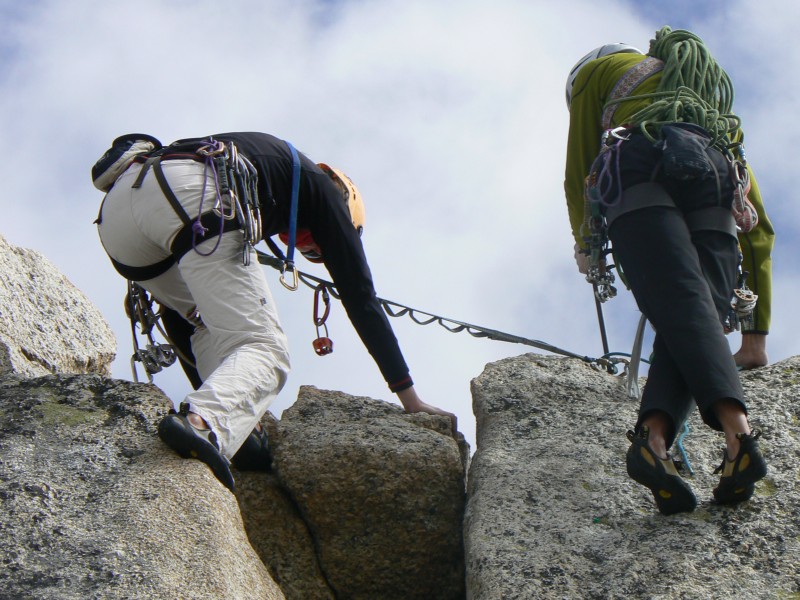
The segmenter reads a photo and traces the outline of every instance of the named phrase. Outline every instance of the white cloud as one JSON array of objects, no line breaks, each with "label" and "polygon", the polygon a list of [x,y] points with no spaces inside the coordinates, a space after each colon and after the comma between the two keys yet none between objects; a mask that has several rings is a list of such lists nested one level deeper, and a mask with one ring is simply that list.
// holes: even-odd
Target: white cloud
[{"label": "white cloud", "polygon": [[[261,130],[287,138],[312,157],[341,167],[352,176],[366,198],[368,222],[364,240],[380,296],[452,318],[551,343],[581,354],[598,355],[601,349],[591,290],[574,269],[562,187],[567,120],[562,90],[568,69],[589,49],[612,40],[645,46],[662,19],[630,12],[627,2],[421,1],[216,1],[111,3],[99,0],[64,3],[52,1],[23,5],[16,20],[6,14],[0,69],[0,131],[7,146],[2,165],[4,222],[0,232],[13,243],[42,251],[99,306],[117,332],[120,351],[114,375],[129,379],[130,332],[121,307],[125,284],[111,269],[91,224],[102,196],[90,184],[89,168],[115,136],[132,131],[148,132],[164,140],[234,130]],[[796,111],[798,50],[790,44],[792,21],[777,8],[798,12],[792,3],[736,1],[727,15],[738,15],[722,33],[716,15],[701,13],[693,17],[742,89],[751,157],[775,221],[799,222],[793,197],[791,120]],[[455,411],[470,442],[475,443],[469,384],[487,362],[533,349],[449,333],[434,325],[419,327],[405,318],[392,320],[420,392],[427,401]],[[286,392],[272,408],[277,413],[292,403],[298,385],[305,384],[391,399],[380,375],[337,304],[329,325],[336,352],[322,359],[312,354],[311,291],[287,292],[268,274],[292,345],[294,369]],[[629,294],[604,306],[612,350],[629,352],[638,315]],[[776,283],[776,328],[770,347],[773,360],[795,354],[788,286]],[[797,241],[787,235],[776,247],[776,280],[796,273]],[[155,381],[177,401],[188,388],[177,366],[157,376]]]}]

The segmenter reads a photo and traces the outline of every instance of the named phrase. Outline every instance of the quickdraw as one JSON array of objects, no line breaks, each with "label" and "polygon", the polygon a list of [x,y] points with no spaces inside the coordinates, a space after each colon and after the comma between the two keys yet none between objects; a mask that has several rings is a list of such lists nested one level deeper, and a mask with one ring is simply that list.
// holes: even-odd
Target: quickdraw
[{"label": "quickdraw", "polygon": [[[131,322],[134,352],[131,358],[131,365],[134,381],[139,382],[136,366],[136,362],[141,362],[150,384],[154,381],[152,376],[175,363],[177,356],[174,346],[170,344],[161,344],[156,342],[153,336],[153,328],[157,327],[161,334],[166,338],[166,334],[159,324],[160,315],[153,311],[152,304],[152,299],[142,287],[133,282],[129,281],[125,304],[126,312]],[[147,337],[148,343],[142,350],[139,346],[136,330],[137,322],[140,326],[142,335]]]},{"label": "quickdraw", "polygon": [[[617,365],[628,362],[620,353],[608,353],[598,358],[578,354],[547,343],[444,317],[416,309],[386,299],[376,298],[389,317],[408,316],[411,320],[420,325],[436,323],[452,333],[466,332],[473,337],[531,346],[551,353],[582,360],[596,369],[605,369],[610,373],[617,374]],[[308,287],[317,290],[323,285],[325,292],[340,300],[340,295],[332,282],[314,276],[297,270],[297,279]],[[284,264],[282,259],[257,250],[256,254],[260,263],[280,271]],[[315,320],[318,313],[315,307]]]}]

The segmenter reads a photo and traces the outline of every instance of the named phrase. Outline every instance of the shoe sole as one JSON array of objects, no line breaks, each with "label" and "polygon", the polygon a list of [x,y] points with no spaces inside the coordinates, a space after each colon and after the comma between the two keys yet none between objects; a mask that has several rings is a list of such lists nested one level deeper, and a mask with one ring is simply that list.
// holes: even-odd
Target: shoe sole
[{"label": "shoe sole", "polygon": [[749,463],[746,469],[737,473],[733,476],[721,478],[718,487],[713,490],[713,496],[718,504],[737,504],[750,499],[755,492],[755,483],[764,478],[768,471],[766,463],[756,444],[753,440],[742,450],[749,455]]},{"label": "shoe sole", "polygon": [[160,439],[183,458],[194,458],[206,463],[220,482],[232,492],[234,488],[234,480],[229,468],[228,462],[211,443],[189,430],[181,417],[177,415],[168,415],[159,423],[158,432]]},{"label": "shoe sole", "polygon": [[660,512],[665,515],[675,514],[681,512],[691,512],[697,507],[697,501],[695,495],[686,483],[678,476],[674,476],[662,471],[662,467],[652,465],[640,455],[642,446],[634,445],[629,451],[626,462],[628,474],[634,481],[650,489]]}]

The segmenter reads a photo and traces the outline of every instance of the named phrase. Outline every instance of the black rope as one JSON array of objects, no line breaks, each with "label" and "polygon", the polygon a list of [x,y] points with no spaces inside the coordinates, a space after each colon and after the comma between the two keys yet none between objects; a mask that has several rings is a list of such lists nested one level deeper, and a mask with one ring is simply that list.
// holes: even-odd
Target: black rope
[{"label": "black rope", "polygon": [[[615,363],[624,361],[611,358],[615,353],[606,353],[603,357],[595,358],[569,351],[539,340],[535,340],[444,317],[409,307],[390,300],[377,298],[384,311],[391,317],[402,317],[408,315],[411,320],[420,325],[427,325],[435,322],[450,332],[455,333],[465,331],[474,337],[519,344],[530,346],[556,354],[572,358],[576,358],[591,364],[603,364],[611,368],[616,372]],[[341,299],[333,283],[298,270],[298,279],[308,287],[315,288],[321,284],[327,287],[329,291],[335,298]],[[281,270],[283,263],[280,259],[256,250],[258,261],[262,264]]]}]

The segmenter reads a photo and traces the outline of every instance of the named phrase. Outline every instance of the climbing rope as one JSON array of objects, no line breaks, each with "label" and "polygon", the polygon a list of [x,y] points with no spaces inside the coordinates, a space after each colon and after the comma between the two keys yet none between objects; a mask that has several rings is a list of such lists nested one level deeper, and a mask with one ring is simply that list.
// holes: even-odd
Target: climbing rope
[{"label": "climbing rope", "polygon": [[651,98],[653,103],[631,116],[629,125],[639,126],[644,135],[653,142],[659,139],[661,126],[678,122],[692,123],[706,129],[712,137],[712,146],[724,149],[729,145],[729,134],[740,126],[740,118],[731,113],[734,97],[733,85],[728,75],[717,63],[699,37],[689,31],[672,29],[666,26],[657,32],[650,45],[648,55],[663,61],[664,66],[656,93],[627,96],[610,102],[609,104]]},{"label": "climbing rope", "polygon": [[[452,333],[466,332],[473,337],[531,346],[551,353],[582,360],[598,370],[603,369],[613,374],[618,374],[618,364],[623,364],[627,374],[628,354],[609,352],[598,358],[578,354],[558,347],[548,343],[445,317],[417,309],[389,300],[376,298],[388,316],[397,318],[407,316],[415,323],[421,325],[437,324]],[[315,295],[324,287],[335,298],[340,300],[340,296],[333,283],[301,271],[297,271],[297,280],[315,291]],[[256,250],[257,259],[262,264],[281,270],[283,262],[278,258]]]}]

